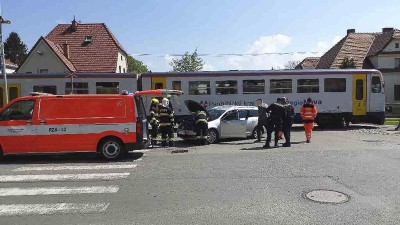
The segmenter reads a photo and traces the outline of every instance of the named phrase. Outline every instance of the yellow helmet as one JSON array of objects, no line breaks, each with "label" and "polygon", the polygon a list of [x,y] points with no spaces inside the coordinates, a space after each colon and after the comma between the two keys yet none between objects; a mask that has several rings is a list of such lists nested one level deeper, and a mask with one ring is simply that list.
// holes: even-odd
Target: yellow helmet
[{"label": "yellow helmet", "polygon": [[151,100],[152,103],[157,104],[159,103],[158,99],[154,98]]}]

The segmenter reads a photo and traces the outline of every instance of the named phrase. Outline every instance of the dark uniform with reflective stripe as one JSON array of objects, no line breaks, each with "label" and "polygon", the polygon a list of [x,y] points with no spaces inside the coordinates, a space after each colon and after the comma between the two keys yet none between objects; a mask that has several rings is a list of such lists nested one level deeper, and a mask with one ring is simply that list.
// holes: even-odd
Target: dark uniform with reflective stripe
[{"label": "dark uniform with reflective stripe", "polygon": [[157,105],[153,103],[152,103],[150,107],[150,115],[149,120],[151,127],[151,131],[152,145],[156,144],[156,139],[158,135],[158,125],[159,123],[158,118]]},{"label": "dark uniform with reflective stripe", "polygon": [[195,123],[196,138],[200,143],[204,145],[208,143],[207,136],[208,124],[207,119],[207,115],[205,111],[197,111],[195,116],[195,120],[196,124]]},{"label": "dark uniform with reflective stripe", "polygon": [[173,132],[174,116],[172,110],[168,107],[162,106],[162,104],[159,108],[159,115],[158,113],[159,119],[159,130],[161,134],[162,146],[163,148],[164,146],[165,148],[167,140],[169,142],[169,146],[172,147],[173,146],[173,142],[172,140],[173,136]]},{"label": "dark uniform with reflective stripe", "polygon": [[285,117],[283,121],[283,131],[285,138],[285,142],[283,146],[288,147],[290,147],[291,146],[290,141],[291,136],[290,132],[294,121],[294,110],[293,106],[288,103],[284,105],[284,106],[286,113]]},{"label": "dark uniform with reflective stripe", "polygon": [[270,113],[268,120],[267,138],[266,143],[263,147],[269,147],[270,145],[272,132],[274,131],[275,140],[275,147],[278,147],[279,133],[282,129],[282,123],[286,113],[285,109],[282,104],[278,103],[273,103],[267,107],[266,111]]}]

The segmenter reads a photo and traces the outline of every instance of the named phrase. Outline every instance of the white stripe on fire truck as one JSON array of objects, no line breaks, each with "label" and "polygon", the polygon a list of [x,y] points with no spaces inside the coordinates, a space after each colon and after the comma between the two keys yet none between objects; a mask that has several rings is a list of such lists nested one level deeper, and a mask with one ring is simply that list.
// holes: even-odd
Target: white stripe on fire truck
[{"label": "white stripe on fire truck", "polygon": [[56,214],[79,213],[87,213],[102,212],[106,210],[110,203],[58,203],[54,204],[18,204],[4,205],[0,205],[0,216],[7,216],[28,215],[45,215]]},{"label": "white stripe on fire truck", "polygon": [[71,181],[80,180],[78,181],[87,180],[112,180],[123,179],[130,175],[130,173],[102,173],[98,174],[92,173],[90,174],[62,174],[40,175],[8,175],[0,176],[0,183],[13,182],[28,182],[51,181]]},{"label": "white stripe on fire truck", "polygon": [[0,197],[11,196],[26,196],[47,195],[56,195],[79,194],[93,194],[110,193],[114,193],[118,192],[119,188],[118,186],[86,186],[82,187],[43,187],[21,188],[0,188]]},{"label": "white stripe on fire truck", "polygon": [[124,169],[131,169],[135,168],[138,164],[117,165],[101,164],[102,165],[84,166],[78,166],[80,165],[74,166],[73,165],[67,166],[30,166],[20,167],[16,169],[12,170],[17,172],[28,171],[50,171],[71,170],[103,170]]},{"label": "white stripe on fire truck", "polygon": [[106,124],[66,124],[44,125],[32,125],[10,126],[4,126],[0,127],[0,136],[15,136],[38,135],[51,135],[74,134],[95,134],[102,133],[108,131],[115,131],[123,133],[128,132],[136,132],[136,123],[110,123]]}]

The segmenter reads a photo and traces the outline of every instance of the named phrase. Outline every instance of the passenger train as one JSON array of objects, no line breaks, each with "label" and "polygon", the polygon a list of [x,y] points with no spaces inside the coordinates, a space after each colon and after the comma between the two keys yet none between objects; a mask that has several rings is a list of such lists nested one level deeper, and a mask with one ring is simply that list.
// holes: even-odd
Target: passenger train
[{"label": "passenger train", "polygon": [[[172,89],[184,91],[184,95],[177,97],[172,97],[172,102],[177,120],[189,114],[183,102],[187,100],[193,100],[198,102],[208,109],[216,106],[231,105],[254,106],[257,99],[261,99],[268,104],[275,102],[278,97],[286,97],[295,109],[296,117],[298,121],[300,107],[309,96],[318,109],[317,123],[321,126],[341,125],[345,122],[359,123],[364,122],[378,124],[384,124],[385,99],[383,78],[381,73],[376,70],[365,70],[347,69],[345,70],[295,70],[249,71],[209,71],[184,73],[168,72],[151,72],[140,75],[130,74],[76,74],[72,77],[64,74],[8,74],[8,80],[9,100],[34,92],[43,92],[55,94],[117,94],[125,90],[133,93],[138,90],[163,89]],[[0,83],[0,106],[5,105],[5,98],[3,93],[4,83]],[[150,99],[147,99],[145,107],[149,109]]]}]

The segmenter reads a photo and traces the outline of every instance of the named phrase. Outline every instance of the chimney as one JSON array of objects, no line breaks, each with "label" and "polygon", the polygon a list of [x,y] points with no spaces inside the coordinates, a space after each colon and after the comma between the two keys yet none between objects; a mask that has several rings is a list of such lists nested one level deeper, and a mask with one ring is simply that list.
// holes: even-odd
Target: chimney
[{"label": "chimney", "polygon": [[385,27],[387,28],[382,28],[382,32],[384,33],[387,32],[391,32],[395,29],[392,27]]},{"label": "chimney", "polygon": [[63,45],[63,51],[66,58],[69,59],[69,46],[67,42],[66,41]]},{"label": "chimney", "polygon": [[347,29],[347,35],[349,35],[351,33],[355,33],[355,29]]},{"label": "chimney", "polygon": [[72,22],[71,20],[72,25],[71,23],[71,29],[74,33],[77,29],[78,23],[75,19],[75,16]]}]

